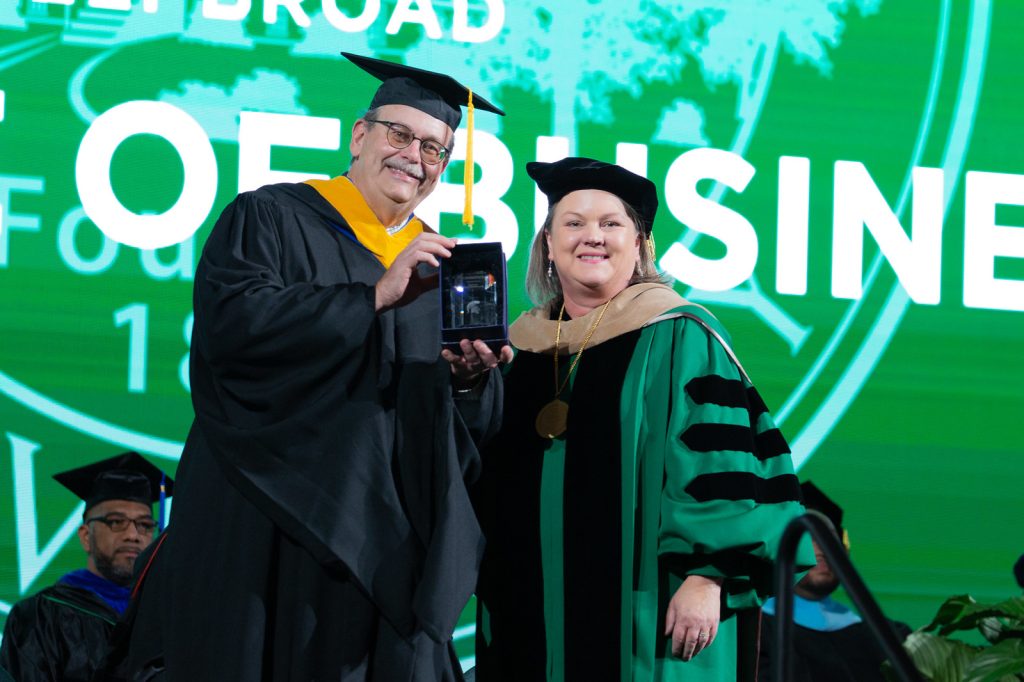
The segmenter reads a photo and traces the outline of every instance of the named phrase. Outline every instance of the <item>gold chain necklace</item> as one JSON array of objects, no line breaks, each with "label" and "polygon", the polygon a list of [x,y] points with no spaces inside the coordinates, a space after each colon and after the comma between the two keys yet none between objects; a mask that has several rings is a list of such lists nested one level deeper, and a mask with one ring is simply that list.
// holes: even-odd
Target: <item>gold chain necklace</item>
[{"label": "gold chain necklace", "polygon": [[603,307],[596,320],[590,327],[581,345],[572,362],[565,378],[559,386],[559,354],[560,332],[565,306],[564,301],[560,310],[556,330],[556,335],[553,359],[554,369],[554,385],[555,393],[554,398],[541,409],[535,421],[535,427],[539,435],[544,438],[553,439],[565,432],[567,426],[568,404],[559,397],[568,384],[577,366],[584,351],[601,321],[610,303],[610,299]]}]

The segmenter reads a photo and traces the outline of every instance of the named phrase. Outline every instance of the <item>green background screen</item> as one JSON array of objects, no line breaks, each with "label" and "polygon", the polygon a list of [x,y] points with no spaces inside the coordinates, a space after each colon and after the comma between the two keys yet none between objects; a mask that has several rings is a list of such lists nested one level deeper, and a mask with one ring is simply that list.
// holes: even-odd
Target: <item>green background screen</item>
[{"label": "green background screen", "polygon": [[[646,0],[205,0],[4,0],[0,13],[0,623],[13,603],[85,563],[74,532],[81,519],[81,504],[50,478],[55,472],[133,448],[172,472],[191,421],[187,371],[193,274],[203,243],[220,211],[239,191],[276,181],[338,175],[347,168],[350,127],[369,102],[376,82],[338,56],[341,49],[448,72],[506,110],[509,116],[476,115],[474,231],[461,226],[464,137],[437,190],[417,213],[448,236],[501,241],[509,261],[511,318],[529,306],[522,284],[529,245],[545,208],[525,170],[526,162],[579,154],[620,163],[654,180],[662,202],[655,228],[659,264],[686,298],[709,307],[730,330],[735,350],[788,437],[801,478],[811,478],[845,507],[853,559],[889,616],[923,626],[946,595],[967,592],[982,600],[1014,595],[1011,566],[1023,550],[1020,451],[1024,420],[1024,145],[1020,144],[1023,3],[1010,0],[840,0],[657,2]],[[468,663],[472,652],[468,613],[456,643]]]}]

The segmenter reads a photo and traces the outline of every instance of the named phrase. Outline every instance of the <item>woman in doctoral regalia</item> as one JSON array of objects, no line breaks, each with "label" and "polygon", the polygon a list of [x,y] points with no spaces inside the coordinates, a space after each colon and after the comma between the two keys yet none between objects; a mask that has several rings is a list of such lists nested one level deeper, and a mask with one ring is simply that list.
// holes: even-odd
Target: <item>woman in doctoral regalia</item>
[{"label": "woman in doctoral regalia", "polygon": [[549,214],[532,247],[526,288],[539,306],[522,315],[509,330],[517,356],[506,373],[503,429],[484,453],[484,474],[475,496],[487,543],[478,589],[477,680],[737,680],[738,663],[756,654],[756,625],[748,638],[738,633],[736,613],[757,608],[770,589],[776,545],[787,522],[802,511],[788,446],[730,347],[727,332],[707,310],[687,302],[666,285],[655,270],[651,232],[658,203],[654,183],[620,167],[591,159],[570,158],[554,163],[529,163],[526,170],[549,199]]}]

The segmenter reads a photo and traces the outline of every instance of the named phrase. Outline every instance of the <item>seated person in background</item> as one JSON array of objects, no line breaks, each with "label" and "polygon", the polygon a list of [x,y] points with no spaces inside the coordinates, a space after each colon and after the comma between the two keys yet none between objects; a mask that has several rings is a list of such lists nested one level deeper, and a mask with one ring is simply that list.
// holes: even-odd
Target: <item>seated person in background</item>
[{"label": "seated person in background", "polygon": [[[819,545],[815,541],[814,548],[817,564],[809,570],[795,587],[794,605],[793,682],[819,681],[836,682],[867,682],[885,680],[881,670],[885,655],[868,627],[856,613],[829,596],[839,587],[839,580],[832,571]],[[849,539],[842,524],[843,510],[811,482],[801,483],[804,507],[826,521],[849,552]],[[759,667],[761,680],[773,681],[773,660],[777,624],[775,618],[775,597],[764,604]],[[911,629],[901,622],[889,621],[899,639],[905,639]]]},{"label": "seated person in background", "polygon": [[0,667],[20,682],[49,681],[89,681],[106,654],[108,637],[119,617],[128,606],[135,559],[152,542],[157,526],[150,506],[161,497],[161,486],[169,497],[173,481],[134,451],[123,454],[55,475],[55,479],[85,501],[84,520],[78,531],[78,538],[87,556],[86,568],[67,573],[55,584],[15,604],[7,618],[0,650]]}]

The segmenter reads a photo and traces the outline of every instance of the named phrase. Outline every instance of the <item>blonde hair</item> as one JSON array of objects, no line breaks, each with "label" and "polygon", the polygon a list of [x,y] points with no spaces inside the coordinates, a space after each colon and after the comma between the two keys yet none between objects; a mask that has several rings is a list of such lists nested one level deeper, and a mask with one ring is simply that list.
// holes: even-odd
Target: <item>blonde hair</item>
[{"label": "blonde hair", "polygon": [[[543,306],[562,297],[561,284],[556,271],[549,278],[547,274],[548,263],[551,259],[546,238],[551,232],[555,210],[558,204],[550,204],[547,215],[541,229],[536,234],[531,249],[526,278],[527,293],[534,305]],[[657,270],[650,246],[652,242],[640,232],[639,226],[642,222],[638,212],[627,202],[618,197],[628,217],[641,240],[639,251],[639,262],[628,284],[649,283],[666,283],[666,278]]]}]

